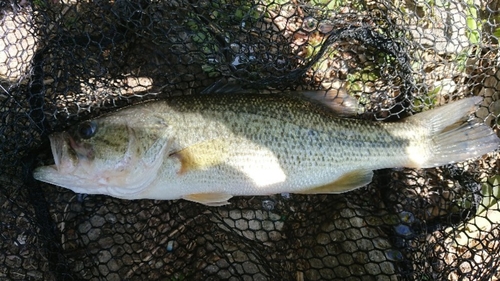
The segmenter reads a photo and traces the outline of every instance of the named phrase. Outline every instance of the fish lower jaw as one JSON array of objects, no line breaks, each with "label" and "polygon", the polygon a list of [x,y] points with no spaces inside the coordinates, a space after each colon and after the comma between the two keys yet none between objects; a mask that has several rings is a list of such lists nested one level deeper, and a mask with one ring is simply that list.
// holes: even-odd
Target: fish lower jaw
[{"label": "fish lower jaw", "polygon": [[[76,193],[82,194],[104,195],[120,199],[124,199],[129,200],[138,199],[138,195],[142,192],[143,187],[141,187],[136,190],[125,189],[121,187],[109,186],[104,186],[100,185],[96,186],[73,186],[67,185],[62,187],[66,188]],[[60,186],[62,185],[56,184]]]},{"label": "fish lower jaw", "polygon": [[50,180],[51,175],[56,172],[58,171],[57,166],[55,165],[52,165],[48,166],[44,166],[36,168],[33,173],[33,177],[37,180],[49,183],[53,183]]},{"label": "fish lower jaw", "polygon": [[137,199],[143,199],[139,197],[141,196],[140,195],[144,190],[148,189],[148,186],[146,185],[130,186],[126,187],[120,186],[111,186],[107,185],[109,186],[105,186],[105,191],[101,193],[106,195],[122,199],[130,199],[128,200]]}]

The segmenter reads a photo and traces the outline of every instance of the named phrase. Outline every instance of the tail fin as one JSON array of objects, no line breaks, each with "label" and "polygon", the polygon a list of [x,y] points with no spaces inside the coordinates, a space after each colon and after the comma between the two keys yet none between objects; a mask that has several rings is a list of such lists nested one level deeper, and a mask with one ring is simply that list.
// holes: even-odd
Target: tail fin
[{"label": "tail fin", "polygon": [[500,140],[492,129],[477,119],[468,117],[476,110],[478,104],[482,101],[482,97],[471,97],[442,106],[435,109],[424,112],[408,118],[408,121],[418,123],[430,129],[430,155],[422,162],[418,163],[420,168],[434,167],[477,157],[493,151],[498,148],[500,144]]}]

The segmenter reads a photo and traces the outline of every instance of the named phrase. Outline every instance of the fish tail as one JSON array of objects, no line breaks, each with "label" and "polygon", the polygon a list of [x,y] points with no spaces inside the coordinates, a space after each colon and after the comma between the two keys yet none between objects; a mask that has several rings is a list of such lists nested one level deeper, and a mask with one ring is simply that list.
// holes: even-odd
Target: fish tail
[{"label": "fish tail", "polygon": [[[418,168],[429,168],[461,161],[471,158],[477,157],[493,151],[499,147],[500,141],[495,132],[488,126],[476,119],[469,116],[477,109],[477,105],[481,103],[482,97],[472,97],[458,101],[412,116],[409,121],[418,122],[421,126],[425,126],[430,129],[429,133],[430,139],[427,156],[418,158],[421,161],[413,161]],[[425,154],[421,150],[420,154]]]}]

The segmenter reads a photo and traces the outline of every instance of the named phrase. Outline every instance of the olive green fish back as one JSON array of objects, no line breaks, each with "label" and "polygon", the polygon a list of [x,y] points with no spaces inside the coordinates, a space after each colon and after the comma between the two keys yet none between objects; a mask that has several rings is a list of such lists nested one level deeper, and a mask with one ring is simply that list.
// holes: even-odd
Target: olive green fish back
[{"label": "olive green fish back", "polygon": [[[429,169],[391,169],[375,171],[373,182],[357,191],[339,195],[278,195],[232,198],[228,206],[210,207],[185,201],[121,200],[103,196],[79,194],[32,180],[33,168],[53,162],[47,136],[88,119],[152,99],[162,100],[173,96],[225,94],[219,99],[221,112],[229,94],[267,94],[280,100],[280,95],[296,95],[301,91],[328,91],[332,97],[352,97],[357,105],[351,118],[381,122],[393,121],[473,95],[485,98],[474,116],[497,131],[500,112],[499,1],[407,1],[295,0],[212,1],[104,0],[0,0],[0,280],[443,280],[498,280],[500,260],[500,177],[497,151],[471,161]],[[320,128],[310,116],[327,110],[317,105],[276,102],[269,112],[279,108],[283,121],[300,113],[305,126]],[[265,114],[260,105],[242,98],[238,109]],[[178,103],[179,109],[194,109],[209,105]]]}]

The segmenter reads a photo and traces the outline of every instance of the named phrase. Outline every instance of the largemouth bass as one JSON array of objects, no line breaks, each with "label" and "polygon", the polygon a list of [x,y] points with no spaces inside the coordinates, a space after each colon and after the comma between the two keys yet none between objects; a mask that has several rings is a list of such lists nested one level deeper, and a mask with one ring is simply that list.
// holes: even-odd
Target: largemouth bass
[{"label": "largemouth bass", "polygon": [[63,132],[52,134],[50,139],[55,165],[40,167],[35,170],[34,177],[39,180],[66,188],[78,193],[102,194],[125,199],[184,199],[214,206],[226,204],[233,195],[265,195],[281,193],[320,194],[341,193],[365,186],[372,181],[373,170],[397,167],[428,168],[477,157],[497,149],[500,141],[492,129],[470,116],[481,101],[480,97],[468,98],[427,111],[393,123],[341,118],[328,107],[299,98],[277,95],[203,95],[179,97],[135,105],[96,119],[83,122]]}]

